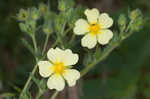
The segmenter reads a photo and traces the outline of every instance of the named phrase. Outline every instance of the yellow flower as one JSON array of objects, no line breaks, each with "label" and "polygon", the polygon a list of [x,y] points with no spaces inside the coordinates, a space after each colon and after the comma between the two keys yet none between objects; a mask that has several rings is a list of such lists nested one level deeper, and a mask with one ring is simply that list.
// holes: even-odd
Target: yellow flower
[{"label": "yellow flower", "polygon": [[65,86],[65,79],[70,87],[75,85],[76,83],[76,79],[77,81],[80,77],[80,72],[74,69],[71,69],[70,66],[74,65],[78,62],[79,56],[78,58],[78,54],[73,54],[71,50],[70,49],[62,50],[58,48],[54,49],[52,48],[48,51],[47,56],[49,60],[50,61],[41,61],[38,63],[39,67],[39,72],[41,76],[45,78],[48,77],[49,77],[47,84],[48,88],[51,89],[55,89],[59,91],[63,90]]},{"label": "yellow flower", "polygon": [[97,42],[102,45],[108,44],[111,39],[112,39],[113,35],[112,31],[107,28],[110,28],[112,26],[113,22],[112,17],[111,19],[107,13],[104,13],[100,14],[98,10],[95,8],[92,9],[89,9],[85,10],[85,15],[87,16],[87,20],[89,21],[83,20],[85,19],[80,19],[76,21],[74,29],[74,33],[77,35],[86,35],[82,38],[81,45],[84,47],[88,47],[90,49],[95,47],[97,43]]}]

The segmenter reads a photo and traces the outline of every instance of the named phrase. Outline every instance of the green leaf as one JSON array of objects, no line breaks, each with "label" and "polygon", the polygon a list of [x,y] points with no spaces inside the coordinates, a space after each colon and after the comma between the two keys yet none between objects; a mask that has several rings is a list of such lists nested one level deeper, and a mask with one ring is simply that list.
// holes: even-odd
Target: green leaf
[{"label": "green leaf", "polygon": [[23,43],[31,53],[35,56],[36,56],[36,55],[33,48],[28,42],[27,40],[23,39],[22,40]]}]

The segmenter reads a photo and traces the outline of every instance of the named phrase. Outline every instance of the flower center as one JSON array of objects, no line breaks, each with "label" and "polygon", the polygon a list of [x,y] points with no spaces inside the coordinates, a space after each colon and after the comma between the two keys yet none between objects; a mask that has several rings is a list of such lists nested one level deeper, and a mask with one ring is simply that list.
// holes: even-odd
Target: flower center
[{"label": "flower center", "polygon": [[99,24],[90,24],[89,26],[89,30],[91,34],[95,35],[99,33],[100,28],[101,28]]},{"label": "flower center", "polygon": [[46,7],[43,7],[42,10],[43,14],[44,13],[47,11]]},{"label": "flower center", "polygon": [[64,72],[65,74],[66,66],[63,65],[65,64],[61,62],[57,62],[52,66],[52,71],[53,69],[54,73],[56,73],[56,75],[62,75]]}]

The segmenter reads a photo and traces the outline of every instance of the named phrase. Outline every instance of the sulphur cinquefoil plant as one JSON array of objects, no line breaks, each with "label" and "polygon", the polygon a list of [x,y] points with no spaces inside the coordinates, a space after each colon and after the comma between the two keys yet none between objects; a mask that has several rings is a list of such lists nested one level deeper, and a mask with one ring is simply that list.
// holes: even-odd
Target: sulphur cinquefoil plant
[{"label": "sulphur cinquefoil plant", "polygon": [[[63,90],[66,86],[71,87],[75,86],[78,81],[91,70],[99,63],[103,61],[113,50],[121,44],[121,42],[142,28],[144,20],[141,11],[138,9],[131,11],[129,11],[128,15],[124,14],[118,15],[118,20],[114,20],[112,15],[108,14],[109,13],[99,11],[97,8],[88,8],[80,6],[76,6],[72,0],[58,0],[58,10],[53,10],[50,3],[46,4],[40,3],[38,7],[33,7],[26,9],[20,9],[19,13],[16,15],[21,31],[24,32],[32,40],[32,44],[26,37],[22,39],[23,43],[33,55],[35,59],[35,64],[25,84],[18,96],[21,99],[39,99],[48,89],[52,92],[51,99],[55,99],[58,93]],[[32,91],[31,88],[35,87],[35,84],[39,91],[34,91],[34,95],[31,95]],[[55,92],[52,91],[55,90]]]}]

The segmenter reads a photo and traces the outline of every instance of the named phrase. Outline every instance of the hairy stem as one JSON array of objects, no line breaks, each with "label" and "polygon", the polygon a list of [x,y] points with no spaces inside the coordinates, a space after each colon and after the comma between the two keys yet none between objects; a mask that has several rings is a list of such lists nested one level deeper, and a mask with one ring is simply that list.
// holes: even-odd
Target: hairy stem
[{"label": "hairy stem", "polygon": [[51,99],[55,99],[59,92],[60,91],[56,91],[52,96]]},{"label": "hairy stem", "polygon": [[[28,85],[29,85],[33,75],[34,75],[37,69],[38,65],[36,64],[33,69],[26,83],[25,84],[23,89],[20,94],[19,99],[21,99],[21,98],[24,94],[26,91],[28,87]],[[36,55],[38,51],[38,50],[36,41],[35,36],[34,34],[32,37],[32,39],[34,48]],[[35,57],[37,63],[38,59],[35,55]]]},{"label": "hairy stem", "polygon": [[35,98],[36,99],[40,99],[40,98],[46,90],[41,91],[43,92],[39,91]]},{"label": "hairy stem", "polygon": [[25,85],[22,91],[21,92],[20,97],[19,95],[19,99],[21,99],[22,96],[23,98],[24,92],[25,94],[27,87],[28,89],[28,84],[29,86],[31,79],[32,81],[32,75],[33,77],[37,69],[38,65],[36,64],[33,69]]},{"label": "hairy stem", "polygon": [[57,39],[51,47],[53,48],[54,47],[58,44],[59,40]]},{"label": "hairy stem", "polygon": [[64,33],[64,35],[65,37],[67,33],[72,30],[73,27],[69,27]]},{"label": "hairy stem", "polygon": [[35,36],[34,34],[32,37],[32,39],[34,48],[36,55],[38,51],[38,50],[36,41]]},{"label": "hairy stem", "polygon": [[70,44],[72,44],[74,40],[76,35],[74,34],[73,34],[70,40]]},{"label": "hairy stem", "polygon": [[114,49],[118,46],[119,46],[120,43],[118,42],[114,43],[113,42],[112,46],[103,53],[102,56],[101,56],[96,60],[92,63],[87,66],[86,67],[86,68],[81,71],[81,77],[82,77],[90,70],[95,66],[97,65],[95,64],[97,64],[104,60],[113,50]]},{"label": "hairy stem", "polygon": [[48,42],[49,36],[51,35],[47,34],[44,45],[42,52],[42,56],[43,55],[46,49]]}]

